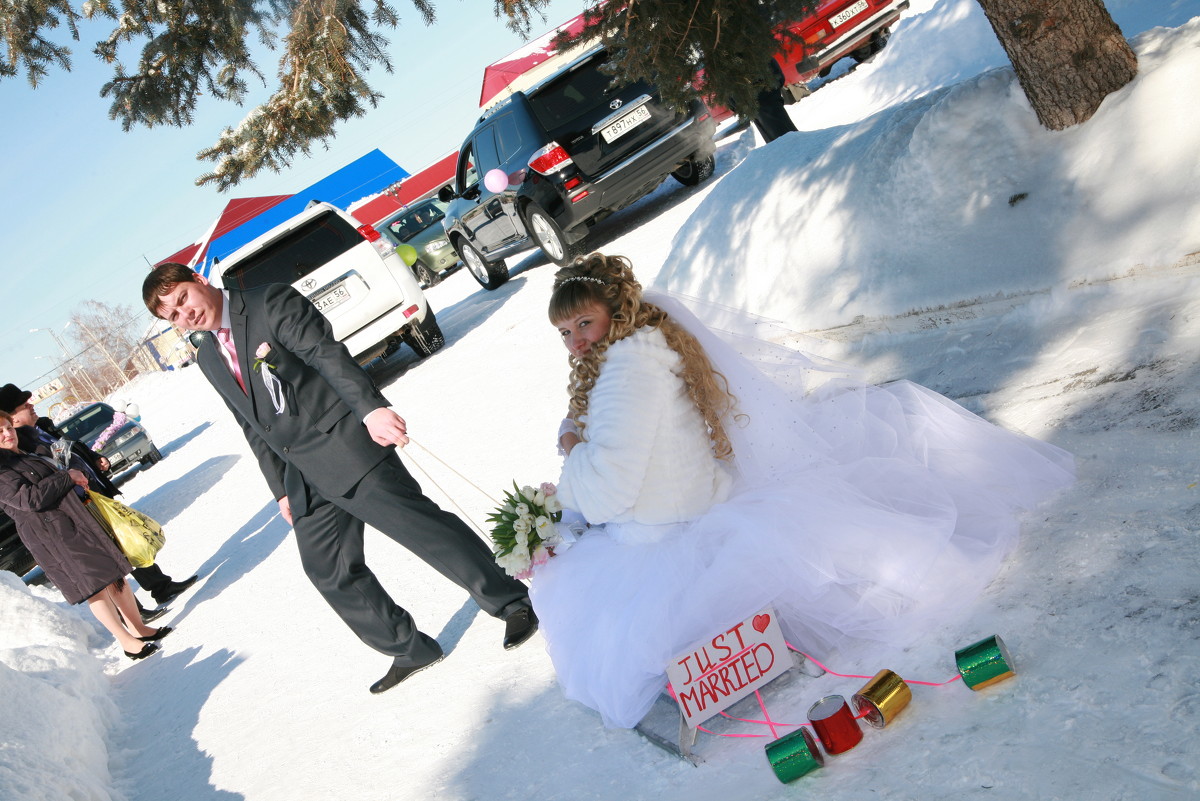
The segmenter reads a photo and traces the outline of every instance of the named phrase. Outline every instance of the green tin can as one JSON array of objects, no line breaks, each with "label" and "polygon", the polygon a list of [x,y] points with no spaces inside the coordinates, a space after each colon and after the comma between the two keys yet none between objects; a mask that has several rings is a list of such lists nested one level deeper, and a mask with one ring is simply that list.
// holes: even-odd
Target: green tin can
[{"label": "green tin can", "polygon": [[824,758],[820,751],[812,734],[804,726],[766,745],[765,750],[769,762],[780,781],[786,784],[795,781],[815,769],[824,766]]},{"label": "green tin can", "polygon": [[958,670],[965,684],[973,690],[978,690],[1015,675],[1015,669],[1005,644],[998,635],[993,635],[956,651],[955,658]]}]

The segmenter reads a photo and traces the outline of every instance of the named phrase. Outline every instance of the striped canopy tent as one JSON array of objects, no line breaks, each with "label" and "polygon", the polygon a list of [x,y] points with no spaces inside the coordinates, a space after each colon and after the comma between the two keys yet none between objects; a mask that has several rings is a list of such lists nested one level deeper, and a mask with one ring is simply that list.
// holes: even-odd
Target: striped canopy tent
[{"label": "striped canopy tent", "polygon": [[193,267],[204,259],[208,249],[209,243],[291,197],[291,195],[278,195],[252,198],[239,198],[230,200],[218,218],[201,239],[158,261],[154,266],[166,263],[178,263]]},{"label": "striped canopy tent", "polygon": [[594,44],[587,41],[561,52],[554,49],[551,41],[563,30],[573,35],[584,29],[584,15],[580,14],[568,21],[485,68],[479,106],[483,108],[493,105],[514,92],[526,89],[551,75],[563,65],[582,54]]}]

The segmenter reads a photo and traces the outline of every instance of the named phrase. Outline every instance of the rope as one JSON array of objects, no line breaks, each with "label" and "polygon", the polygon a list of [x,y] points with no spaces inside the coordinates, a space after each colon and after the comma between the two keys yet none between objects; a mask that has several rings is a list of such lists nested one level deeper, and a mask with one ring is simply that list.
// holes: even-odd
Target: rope
[{"label": "rope", "polygon": [[409,443],[420,448],[436,461],[477,491],[494,504],[499,505],[499,501],[492,496],[486,491],[448,464],[427,448],[415,440],[410,438]]},{"label": "rope", "polygon": [[[410,451],[403,449],[409,460],[428,480],[458,511],[461,517],[467,522],[486,540],[490,541],[490,537],[458,503],[451,494],[444,489],[428,471],[423,468]],[[498,505],[500,504],[481,488],[438,457],[427,448],[410,437],[409,444],[415,445],[456,476]]]},{"label": "rope", "polygon": [[[718,712],[719,716],[729,720],[770,727],[771,734],[735,733],[723,733],[714,731],[702,725],[696,726],[697,730],[714,736],[730,738],[756,738],[771,737],[778,740],[777,730],[781,728],[795,728],[803,726],[812,726],[811,722],[793,723],[784,723],[771,718],[759,690],[754,691],[763,715],[762,720],[734,716],[725,711]],[[790,643],[785,643],[789,649],[804,656],[831,675],[843,678],[853,678],[870,679],[874,676],[840,673],[833,671],[809,654],[797,648]],[[906,684],[936,687],[945,686],[961,679],[962,675],[957,675],[943,683],[905,679]],[[679,702],[673,686],[668,682],[666,689],[671,698]],[[852,717],[856,720],[864,718],[871,712],[867,708]],[[718,665],[702,675],[708,675],[719,669],[722,665]],[[737,654],[724,660],[723,665],[741,654]]]}]

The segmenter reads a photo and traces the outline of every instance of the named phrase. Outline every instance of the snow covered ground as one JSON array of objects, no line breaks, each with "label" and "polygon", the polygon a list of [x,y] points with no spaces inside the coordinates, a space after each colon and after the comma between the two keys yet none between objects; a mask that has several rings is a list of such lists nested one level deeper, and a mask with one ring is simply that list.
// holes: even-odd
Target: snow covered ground
[{"label": "snow covered ground", "polygon": [[[539,639],[512,653],[500,649],[501,627],[435,573],[380,536],[367,541],[373,568],[450,655],[442,664],[381,697],[365,691],[389,664],[354,638],[305,582],[289,534],[234,423],[196,369],[151,376],[127,390],[167,459],[124,483],[125,499],[166,524],[169,540],[159,562],[173,575],[203,577],[164,620],[177,628],[154,658],[131,664],[84,609],[66,606],[56,591],[0,575],[0,799],[292,801],[314,799],[782,799],[810,793],[829,799],[1200,799],[1200,567],[1196,542],[1200,521],[1200,107],[1200,0],[1109,0],[1108,6],[1139,52],[1140,75],[1084,125],[1054,134],[1038,128],[977,5],[969,0],[915,0],[885,51],[790,109],[801,131],[763,148],[747,130],[720,143],[717,179],[693,190],[668,186],[597,228],[594,246],[631,256],[645,280],[781,318],[819,352],[861,365],[877,380],[911,377],[1004,425],[1047,439],[1077,454],[1080,482],[1027,519],[1022,545],[984,597],[901,652],[844,651],[828,666],[843,673],[872,674],[886,666],[908,679],[942,681],[954,675],[953,650],[993,633],[1006,639],[1019,675],[987,689],[913,687],[913,702],[894,723],[791,786],[775,779],[758,740],[700,737],[698,768],[653,747],[634,732],[605,730],[594,713],[562,699]],[[510,262],[514,278],[497,292],[484,293],[464,274],[429,291],[449,345],[424,363],[403,352],[375,373],[415,438],[403,457],[432,496],[478,523],[510,480],[533,483],[557,476],[553,436],[564,403],[565,358],[543,314],[553,271],[533,253]],[[799,677],[768,697],[772,718],[795,724],[821,695],[855,693],[862,679]]]}]

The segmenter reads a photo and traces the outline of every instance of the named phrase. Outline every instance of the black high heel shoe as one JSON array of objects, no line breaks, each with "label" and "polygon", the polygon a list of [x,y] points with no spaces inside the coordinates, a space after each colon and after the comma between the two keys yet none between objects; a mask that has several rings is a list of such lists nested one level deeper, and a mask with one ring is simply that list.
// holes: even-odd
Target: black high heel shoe
[{"label": "black high heel shoe", "polygon": [[141,650],[135,653],[133,652],[124,651],[125,656],[126,656],[132,660],[139,660],[151,655],[159,650],[159,646],[155,643],[149,642],[144,645]]},{"label": "black high heel shoe", "polygon": [[173,631],[173,627],[169,626],[162,626],[157,629],[154,634],[137,638],[144,642],[154,642],[160,640]]}]

